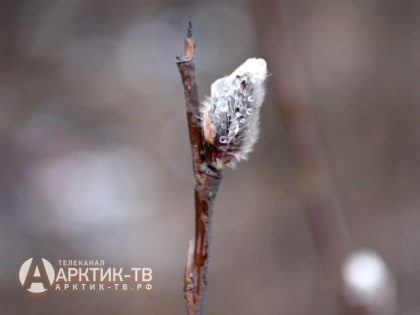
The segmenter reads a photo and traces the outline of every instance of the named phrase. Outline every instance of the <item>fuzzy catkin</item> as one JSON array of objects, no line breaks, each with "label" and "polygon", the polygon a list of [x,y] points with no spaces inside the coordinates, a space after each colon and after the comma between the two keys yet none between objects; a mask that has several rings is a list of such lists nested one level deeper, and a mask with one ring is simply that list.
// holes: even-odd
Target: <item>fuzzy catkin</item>
[{"label": "fuzzy catkin", "polygon": [[252,150],[258,138],[259,132],[259,115],[260,109],[265,97],[265,81],[267,77],[267,65],[265,60],[260,58],[249,58],[231,74],[215,81],[211,86],[211,96],[204,100],[200,107],[200,111],[204,138],[207,150],[211,151],[212,161],[210,161],[215,168],[220,169],[225,165],[235,168],[237,161],[246,159],[248,155]]}]

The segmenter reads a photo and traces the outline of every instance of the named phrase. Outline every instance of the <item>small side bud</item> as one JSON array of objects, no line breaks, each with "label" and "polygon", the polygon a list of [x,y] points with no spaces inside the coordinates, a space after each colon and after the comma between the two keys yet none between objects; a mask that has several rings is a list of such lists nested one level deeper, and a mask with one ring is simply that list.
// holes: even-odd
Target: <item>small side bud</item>
[{"label": "small side bud", "polygon": [[208,111],[204,111],[202,115],[202,124],[204,139],[207,143],[212,144],[214,144],[214,138],[209,113]]},{"label": "small side bud", "polygon": [[200,110],[203,132],[206,148],[206,154],[210,163],[217,169],[221,169],[225,164],[233,168],[236,166],[236,162],[246,159],[248,155],[252,150],[258,138],[259,130],[259,115],[260,109],[265,97],[265,81],[267,77],[267,65],[265,60],[260,58],[250,58],[241,65],[231,74],[215,81],[211,87],[211,96],[206,99],[200,106]]}]

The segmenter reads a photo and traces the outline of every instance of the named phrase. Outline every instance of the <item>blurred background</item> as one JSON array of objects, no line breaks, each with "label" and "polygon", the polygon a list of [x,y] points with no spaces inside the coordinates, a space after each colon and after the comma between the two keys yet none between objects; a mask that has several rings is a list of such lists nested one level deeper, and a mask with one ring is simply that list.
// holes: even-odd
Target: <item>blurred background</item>
[{"label": "blurred background", "polygon": [[[188,15],[192,17],[197,45],[196,55],[197,81],[201,98],[208,94],[213,80],[229,73],[247,58],[260,55],[252,13],[247,1],[207,1],[0,0],[0,300],[1,314],[147,314],[184,314],[182,280],[189,239],[193,236],[193,182],[183,92],[174,57],[182,52]],[[292,56],[298,65],[307,103],[320,134],[329,168],[355,248],[371,248],[380,253],[394,275],[398,290],[398,314],[411,315],[420,314],[420,232],[420,139],[419,40],[420,2],[381,0],[357,1],[289,1],[283,1],[282,19],[289,38]],[[269,92],[262,110],[260,139],[248,162],[239,164],[237,171],[226,169],[215,206],[206,314],[334,314],[317,253],[314,249],[297,191],[291,158],[284,140],[281,121]],[[51,261],[58,259],[104,259],[108,265],[118,267],[150,266],[153,270],[153,290],[139,293],[52,293],[40,298],[29,297],[16,281],[19,267],[28,257],[44,257]]]}]

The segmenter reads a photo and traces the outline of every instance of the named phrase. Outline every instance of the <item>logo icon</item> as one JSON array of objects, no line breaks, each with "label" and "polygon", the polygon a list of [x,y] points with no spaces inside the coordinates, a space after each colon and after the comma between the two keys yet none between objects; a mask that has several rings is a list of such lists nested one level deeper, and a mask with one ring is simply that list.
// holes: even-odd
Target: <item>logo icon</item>
[{"label": "logo icon", "polygon": [[26,260],[21,266],[19,270],[19,280],[21,285],[28,291],[32,293],[38,294],[47,291],[49,287],[53,284],[55,276],[55,272],[53,267],[51,263],[47,260],[43,258],[39,261],[34,261],[33,257]]}]

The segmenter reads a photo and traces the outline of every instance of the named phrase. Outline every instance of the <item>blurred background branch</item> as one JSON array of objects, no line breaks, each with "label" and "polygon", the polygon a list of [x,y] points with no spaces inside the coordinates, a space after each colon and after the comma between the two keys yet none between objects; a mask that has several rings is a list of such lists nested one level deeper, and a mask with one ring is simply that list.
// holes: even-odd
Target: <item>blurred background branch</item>
[{"label": "blurred background branch", "polygon": [[267,0],[251,0],[251,5],[255,18],[256,31],[263,57],[267,58],[272,74],[271,83],[272,99],[279,112],[284,132],[284,137],[288,145],[294,165],[296,174],[296,184],[302,200],[304,213],[317,251],[321,260],[323,269],[329,284],[331,294],[335,297],[338,314],[383,314],[379,312],[370,312],[374,308],[369,305],[353,305],[345,298],[342,268],[345,258],[350,254],[351,250],[349,237],[340,206],[339,198],[336,193],[327,168],[323,150],[311,111],[304,103],[305,97],[303,87],[298,85],[299,80],[296,62],[292,59],[290,45],[281,16],[286,17],[283,1]]},{"label": "blurred background branch", "polygon": [[314,242],[329,278],[336,290],[340,287],[341,262],[349,248],[348,239],[339,208],[338,200],[326,168],[318,133],[311,117],[310,110],[303,103],[302,91],[297,87],[295,66],[291,60],[287,39],[278,12],[278,1],[270,0],[263,1],[251,1],[256,23],[257,35],[263,56],[267,58],[272,73],[271,84],[273,93],[272,98],[275,105],[278,109],[284,131],[284,135],[291,153],[296,173],[296,183],[303,202],[305,215],[311,231]]}]

